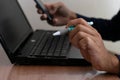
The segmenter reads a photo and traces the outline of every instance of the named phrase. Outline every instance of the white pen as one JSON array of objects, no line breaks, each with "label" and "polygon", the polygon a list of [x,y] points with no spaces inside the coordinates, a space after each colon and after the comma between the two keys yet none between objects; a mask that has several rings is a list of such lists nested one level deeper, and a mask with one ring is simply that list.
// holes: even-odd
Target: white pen
[{"label": "white pen", "polygon": [[[56,36],[63,35],[74,29],[74,26],[71,26],[65,29],[61,30],[60,30],[52,34],[54,35],[52,36]],[[92,21],[87,23],[90,25],[93,25],[94,23]]]}]

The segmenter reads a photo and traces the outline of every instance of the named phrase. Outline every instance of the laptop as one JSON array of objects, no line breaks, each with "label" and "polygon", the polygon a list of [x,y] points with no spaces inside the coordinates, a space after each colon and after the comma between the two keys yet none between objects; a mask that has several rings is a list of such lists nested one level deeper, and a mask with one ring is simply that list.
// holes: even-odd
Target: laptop
[{"label": "laptop", "polygon": [[4,49],[10,60],[13,64],[26,65],[32,65],[36,64],[43,65],[73,65],[71,66],[80,65],[90,65],[90,63],[89,63],[85,60],[84,59],[80,53],[80,50],[76,48],[71,45],[68,39],[68,35],[67,34],[65,35],[54,37],[51,35],[56,31],[48,30],[36,30],[34,31],[27,20],[17,0],[0,0],[0,41]]}]

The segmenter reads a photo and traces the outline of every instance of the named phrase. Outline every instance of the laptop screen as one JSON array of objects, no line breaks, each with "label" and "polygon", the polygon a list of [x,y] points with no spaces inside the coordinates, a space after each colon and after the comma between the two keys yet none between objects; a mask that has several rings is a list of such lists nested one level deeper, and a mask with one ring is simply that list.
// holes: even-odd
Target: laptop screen
[{"label": "laptop screen", "polygon": [[2,38],[2,41],[4,41],[5,47],[8,49],[13,53],[15,52],[20,45],[27,37],[30,33],[31,33],[32,29],[26,20],[25,16],[24,16],[22,11],[21,10],[21,9],[18,4],[16,0],[0,0],[0,34]]}]

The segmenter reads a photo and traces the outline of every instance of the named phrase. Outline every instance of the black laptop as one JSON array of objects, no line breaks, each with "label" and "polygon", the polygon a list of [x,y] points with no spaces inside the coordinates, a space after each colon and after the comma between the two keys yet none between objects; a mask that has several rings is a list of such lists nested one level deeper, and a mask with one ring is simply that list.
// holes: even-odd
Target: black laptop
[{"label": "black laptop", "polygon": [[81,55],[79,50],[72,46],[71,45],[68,39],[68,35],[67,34],[65,35],[54,37],[51,35],[56,31],[46,30],[38,30],[34,31],[28,22],[22,10],[17,1],[18,0],[0,0],[0,41],[10,60],[13,64],[27,64],[34,65],[32,64],[46,65],[77,65],[89,65],[89,63],[83,59],[83,58]]}]

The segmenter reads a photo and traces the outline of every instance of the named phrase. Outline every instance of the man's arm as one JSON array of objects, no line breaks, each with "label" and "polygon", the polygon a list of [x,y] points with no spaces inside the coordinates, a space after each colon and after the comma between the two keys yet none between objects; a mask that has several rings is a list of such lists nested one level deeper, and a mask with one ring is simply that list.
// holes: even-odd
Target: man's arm
[{"label": "man's arm", "polygon": [[86,20],[87,21],[93,21],[94,23],[93,27],[99,32],[104,40],[110,40],[115,41],[120,40],[120,34],[119,36],[120,32],[120,10],[117,15],[114,16],[111,20],[98,18],[87,17],[79,14],[75,14],[77,15],[77,18],[82,18]]},{"label": "man's arm", "polygon": [[112,55],[110,51],[109,53],[105,47],[100,34],[99,35],[98,31],[91,26],[89,25],[88,24],[84,19],[80,18],[81,19],[75,19],[70,21],[67,25],[68,28],[71,25],[76,25],[75,29],[71,31],[70,31],[69,35],[69,39],[72,45],[79,49],[80,49],[81,54],[83,55],[84,59],[91,63],[94,68],[101,71],[106,71],[110,73],[114,73],[118,74],[119,72],[119,60],[113,53]]}]

